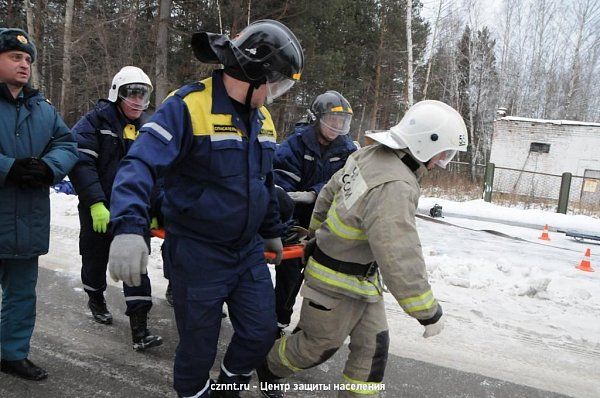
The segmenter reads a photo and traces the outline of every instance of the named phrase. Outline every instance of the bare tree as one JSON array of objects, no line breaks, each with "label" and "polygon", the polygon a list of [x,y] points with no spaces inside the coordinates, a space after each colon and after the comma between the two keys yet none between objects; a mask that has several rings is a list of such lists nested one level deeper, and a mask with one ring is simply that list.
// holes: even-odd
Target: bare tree
[{"label": "bare tree", "polygon": [[70,89],[71,77],[71,37],[73,13],[74,4],[74,0],[67,0],[65,11],[63,55],[63,66],[62,81],[60,102],[60,106],[59,108],[62,113],[63,117],[67,115],[67,96]]},{"label": "bare tree", "polygon": [[440,0],[439,3],[438,10],[436,16],[432,38],[431,47],[431,56],[429,57],[427,69],[425,79],[423,91],[423,99],[427,99],[427,94],[429,79],[431,72],[433,57],[433,52],[436,46],[436,41],[441,14],[443,2],[443,0]]},{"label": "bare tree", "polygon": [[[35,33],[33,13],[31,5],[29,0],[24,0],[24,5],[26,14],[27,24],[27,30],[29,35],[37,42],[37,37]],[[39,87],[40,82],[38,66],[38,63],[33,63],[31,66],[31,82],[34,87]]]},{"label": "bare tree", "polygon": [[590,36],[594,34],[597,36],[597,30],[590,31],[591,27],[598,23],[597,20],[600,15],[600,1],[596,0],[578,0],[574,8],[575,15],[577,22],[576,39],[575,39],[567,93],[564,105],[564,110],[563,114],[565,118],[570,119],[575,117],[578,112],[576,108],[575,96],[578,92],[581,75],[581,52],[583,47]]},{"label": "bare tree", "polygon": [[155,83],[156,87],[155,96],[155,101],[157,106],[162,102],[167,95],[169,90],[169,84],[167,64],[168,64],[168,30],[170,19],[172,0],[160,0],[159,22],[156,46],[156,72]]},{"label": "bare tree", "polygon": [[407,108],[412,106],[414,102],[413,95],[414,86],[413,75],[413,66],[412,31],[412,0],[407,0],[406,11],[406,24],[407,46]]}]

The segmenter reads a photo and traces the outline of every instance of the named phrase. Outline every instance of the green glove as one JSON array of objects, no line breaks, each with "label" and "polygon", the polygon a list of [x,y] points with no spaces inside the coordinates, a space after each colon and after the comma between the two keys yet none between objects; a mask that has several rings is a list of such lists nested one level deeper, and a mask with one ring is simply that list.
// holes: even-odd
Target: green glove
[{"label": "green glove", "polygon": [[153,217],[151,220],[150,227],[150,229],[157,229],[159,228],[159,224],[158,219],[157,217]]},{"label": "green glove", "polygon": [[110,213],[109,211],[102,202],[98,202],[90,206],[91,215],[93,223],[93,230],[98,233],[106,233],[108,224],[110,220]]}]

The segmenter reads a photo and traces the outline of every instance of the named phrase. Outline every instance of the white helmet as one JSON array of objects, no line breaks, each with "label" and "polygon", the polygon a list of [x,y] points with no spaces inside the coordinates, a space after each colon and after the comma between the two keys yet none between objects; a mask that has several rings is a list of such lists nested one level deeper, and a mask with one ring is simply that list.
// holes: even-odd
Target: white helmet
[{"label": "white helmet", "polygon": [[148,107],[150,95],[153,90],[153,87],[150,78],[140,68],[133,66],[124,66],[113,78],[112,83],[109,91],[108,100],[112,102],[116,103],[119,97],[126,102],[128,97],[120,90],[126,86],[131,86],[136,94],[141,94],[143,97],[143,109],[138,110],[143,110]]},{"label": "white helmet", "polygon": [[369,133],[365,135],[384,145],[394,149],[408,148],[413,156],[424,164],[440,153],[445,152],[445,156],[435,163],[443,169],[455,155],[457,151],[466,152],[468,144],[467,130],[462,117],[456,110],[442,102],[433,100],[426,100],[417,103],[408,110],[400,122],[387,131]]}]

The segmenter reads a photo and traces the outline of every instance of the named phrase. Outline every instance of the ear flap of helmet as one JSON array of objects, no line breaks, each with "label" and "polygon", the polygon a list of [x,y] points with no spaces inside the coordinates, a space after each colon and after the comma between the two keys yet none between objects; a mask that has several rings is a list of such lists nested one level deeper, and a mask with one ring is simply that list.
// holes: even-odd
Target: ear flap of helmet
[{"label": "ear flap of helmet", "polygon": [[227,35],[217,34],[202,31],[193,34],[191,44],[195,57],[202,62],[212,64],[222,64],[225,66],[232,66],[235,62],[235,58],[231,50],[230,45],[231,41]]}]

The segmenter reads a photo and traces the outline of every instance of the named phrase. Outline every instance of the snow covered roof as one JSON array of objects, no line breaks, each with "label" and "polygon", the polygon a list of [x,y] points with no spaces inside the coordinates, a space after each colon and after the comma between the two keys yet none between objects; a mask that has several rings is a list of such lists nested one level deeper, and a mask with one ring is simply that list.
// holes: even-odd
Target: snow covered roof
[{"label": "snow covered roof", "polygon": [[506,116],[497,120],[518,121],[522,122],[543,123],[559,125],[574,125],[585,126],[600,127],[600,123],[589,122],[566,120],[555,120],[537,119],[520,117],[510,116]]}]

